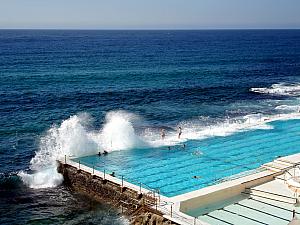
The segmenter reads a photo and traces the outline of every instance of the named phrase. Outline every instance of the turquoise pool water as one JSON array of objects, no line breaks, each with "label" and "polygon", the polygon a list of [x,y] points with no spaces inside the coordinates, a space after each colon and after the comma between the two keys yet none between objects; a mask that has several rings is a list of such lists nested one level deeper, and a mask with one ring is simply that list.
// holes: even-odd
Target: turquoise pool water
[{"label": "turquoise pool water", "polygon": [[274,126],[274,129],[264,130],[256,130],[246,131],[223,137],[217,137],[201,140],[187,141],[185,149],[180,145],[172,147],[169,151],[167,147],[144,149],[140,149],[116,151],[100,157],[96,155],[78,158],[74,160],[88,166],[94,166],[98,170],[114,171],[117,177],[124,176],[125,180],[138,185],[140,182],[152,188],[159,189],[161,194],[170,197],[196,190],[213,184],[219,180],[239,173],[258,168],[262,164],[273,160],[278,157],[293,154],[300,152],[300,120],[293,119],[284,121],[274,121],[267,124]]}]

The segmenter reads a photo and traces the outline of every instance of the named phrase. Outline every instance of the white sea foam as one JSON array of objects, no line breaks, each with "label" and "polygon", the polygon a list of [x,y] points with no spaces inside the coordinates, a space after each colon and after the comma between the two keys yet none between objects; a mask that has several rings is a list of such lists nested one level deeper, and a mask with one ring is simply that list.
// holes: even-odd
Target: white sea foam
[{"label": "white sea foam", "polygon": [[273,129],[273,126],[268,123],[270,122],[279,120],[300,119],[300,114],[298,111],[294,112],[283,114],[266,115],[260,114],[250,114],[242,117],[230,118],[210,125],[204,124],[201,120],[197,120],[185,121],[177,124],[183,128],[183,132],[180,139],[178,139],[178,133],[175,131],[176,127],[172,130],[167,133],[165,139],[163,140],[160,138],[158,129],[155,131],[151,130],[144,133],[143,139],[148,141],[148,145],[157,147],[162,146],[170,146],[179,144],[188,140],[199,140],[208,138],[212,137],[223,136],[227,136],[235,133],[242,132],[250,130],[255,130],[259,129],[264,130]]},{"label": "white sea foam", "polygon": [[286,96],[300,96],[300,84],[290,84],[281,83],[277,84],[273,84],[271,87],[255,88],[251,88],[250,91],[263,94],[279,95]]},{"label": "white sea foam", "polygon": [[143,139],[148,143],[148,145],[157,147],[162,146],[170,146],[185,142],[188,140],[198,140],[216,136],[227,136],[234,133],[254,129],[270,129],[274,128],[266,123],[279,118],[276,116],[265,116],[261,114],[252,114],[243,117],[231,118],[208,125],[207,123],[203,123],[202,119],[198,119],[189,121],[184,121],[178,124],[181,128],[182,126],[183,130],[180,140],[178,137],[178,133],[175,126],[173,129],[166,132],[166,137],[163,139],[161,139],[159,130],[155,130],[151,129],[146,130],[143,135]]},{"label": "white sea foam", "polygon": [[91,118],[86,114],[75,115],[62,122],[60,126],[53,125],[41,139],[40,144],[40,148],[32,159],[30,168],[34,173],[28,173],[21,171],[19,175],[25,184],[32,188],[43,188],[56,186],[62,183],[63,179],[61,175],[56,170],[56,160],[62,160],[66,154],[66,156],[78,157],[88,155],[96,154],[99,152],[121,150],[132,148],[143,147],[147,145],[140,137],[135,134],[132,122],[138,118],[133,114],[122,111],[115,111],[107,114],[105,123],[102,130],[98,131],[88,130],[87,128],[90,124]]},{"label": "white sea foam", "polygon": [[234,133],[252,129],[272,129],[272,126],[266,124],[267,117],[260,114],[253,114],[242,117],[234,118],[229,118],[223,121],[214,124],[208,125],[203,126],[199,125],[193,121],[186,123],[181,124],[182,127],[184,127],[183,138],[188,139],[204,139],[209,137],[218,136],[227,136]]},{"label": "white sea foam", "polygon": [[[238,132],[254,129],[273,129],[266,123],[271,121],[295,118],[300,118],[300,114],[295,112],[278,116],[279,115],[268,116],[260,114],[254,114],[236,118],[229,118],[223,121],[209,125],[201,119],[181,122],[176,126],[166,130],[166,138],[162,140],[160,133],[160,128],[152,128],[140,129],[141,131],[137,134],[136,129],[139,125],[141,118],[134,114],[123,111],[108,112],[102,129],[98,130],[91,130],[91,118],[86,114],[75,115],[64,121],[59,125],[53,125],[41,139],[39,148],[31,162],[30,168],[33,173],[28,173],[21,171],[19,174],[25,184],[32,188],[44,188],[57,186],[62,183],[63,177],[56,171],[56,160],[63,160],[65,155],[75,157],[79,157],[87,155],[97,154],[98,152],[122,150],[136,148],[167,146],[175,145],[193,139],[202,139],[215,136],[226,136]],[[177,129],[178,125],[183,128],[183,132],[179,140]]]},{"label": "white sea foam", "polygon": [[148,145],[142,138],[137,135],[133,126],[134,121],[138,121],[139,117],[134,114],[123,111],[115,111],[109,112],[106,116],[106,121],[100,135],[100,146],[107,151],[121,150],[134,148],[137,147],[144,147]]},{"label": "white sea foam", "polygon": [[299,105],[280,105],[275,107],[276,110],[280,110],[284,112],[299,112]]},{"label": "white sea foam", "polygon": [[63,180],[63,176],[59,173],[57,171],[56,166],[50,166],[52,167],[42,169],[38,171],[33,174],[29,174],[25,172],[22,171],[18,174],[21,178],[25,185],[29,186],[28,187],[36,189],[41,188],[48,188],[55,187],[61,184]]}]

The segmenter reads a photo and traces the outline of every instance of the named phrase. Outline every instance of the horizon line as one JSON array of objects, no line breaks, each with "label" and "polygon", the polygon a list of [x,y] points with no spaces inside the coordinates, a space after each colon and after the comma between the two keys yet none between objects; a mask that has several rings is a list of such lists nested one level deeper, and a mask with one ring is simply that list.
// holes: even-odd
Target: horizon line
[{"label": "horizon line", "polygon": [[158,30],[165,31],[163,30],[168,31],[166,30],[173,31],[183,31],[212,30],[300,30],[300,27],[294,27],[288,28],[290,27],[276,28],[272,27],[258,28],[252,27],[254,28],[67,28],[69,27],[63,28],[1,28],[0,26],[0,30],[72,30],[101,31],[129,31],[160,31]]}]

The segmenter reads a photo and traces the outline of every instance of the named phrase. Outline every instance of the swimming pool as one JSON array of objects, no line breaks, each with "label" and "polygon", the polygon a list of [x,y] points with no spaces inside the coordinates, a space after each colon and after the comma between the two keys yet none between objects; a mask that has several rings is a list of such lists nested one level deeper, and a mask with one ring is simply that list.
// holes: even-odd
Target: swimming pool
[{"label": "swimming pool", "polygon": [[170,150],[166,147],[146,149],[139,149],[116,151],[103,156],[94,155],[75,159],[73,160],[88,166],[95,166],[95,169],[102,171],[110,172],[114,171],[117,177],[123,176],[125,180],[138,185],[140,182],[152,188],[159,189],[161,194],[168,197],[172,197],[178,195],[199,189],[213,184],[224,178],[243,172],[255,169],[264,163],[269,162],[280,156],[284,156],[300,152],[300,119],[291,119],[293,120],[275,121],[267,123],[275,128],[264,130],[254,130],[237,133],[223,137],[215,137],[202,140],[187,141],[184,149],[182,145],[174,146]]}]

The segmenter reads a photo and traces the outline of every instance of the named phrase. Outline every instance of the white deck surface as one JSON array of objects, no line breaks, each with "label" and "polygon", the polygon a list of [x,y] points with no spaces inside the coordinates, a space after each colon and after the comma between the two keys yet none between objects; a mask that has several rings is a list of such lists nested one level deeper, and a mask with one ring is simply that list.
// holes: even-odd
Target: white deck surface
[{"label": "white deck surface", "polygon": [[[192,215],[194,216],[198,216],[199,219],[213,225],[218,225],[229,224],[238,225],[242,224],[247,225],[268,224],[273,225],[287,225],[292,218],[292,211],[295,210],[299,218],[300,214],[300,208],[298,204],[294,204],[296,199],[294,193],[282,179],[285,176],[279,175],[279,179],[275,179],[269,182],[253,187],[249,191],[250,195],[243,195],[247,198],[240,200],[238,200],[234,203],[226,206],[220,204],[220,208],[211,211],[203,215]],[[289,162],[290,165],[282,166],[285,170],[290,167],[291,164],[298,164],[300,161],[300,154],[297,154],[281,158],[285,161]]]},{"label": "white deck surface", "polygon": [[269,192],[275,194],[284,196],[292,198],[294,197],[294,192],[290,189],[288,187],[283,181],[274,179],[276,180],[274,180],[266,183],[252,188],[254,190],[262,191],[265,192]]}]

